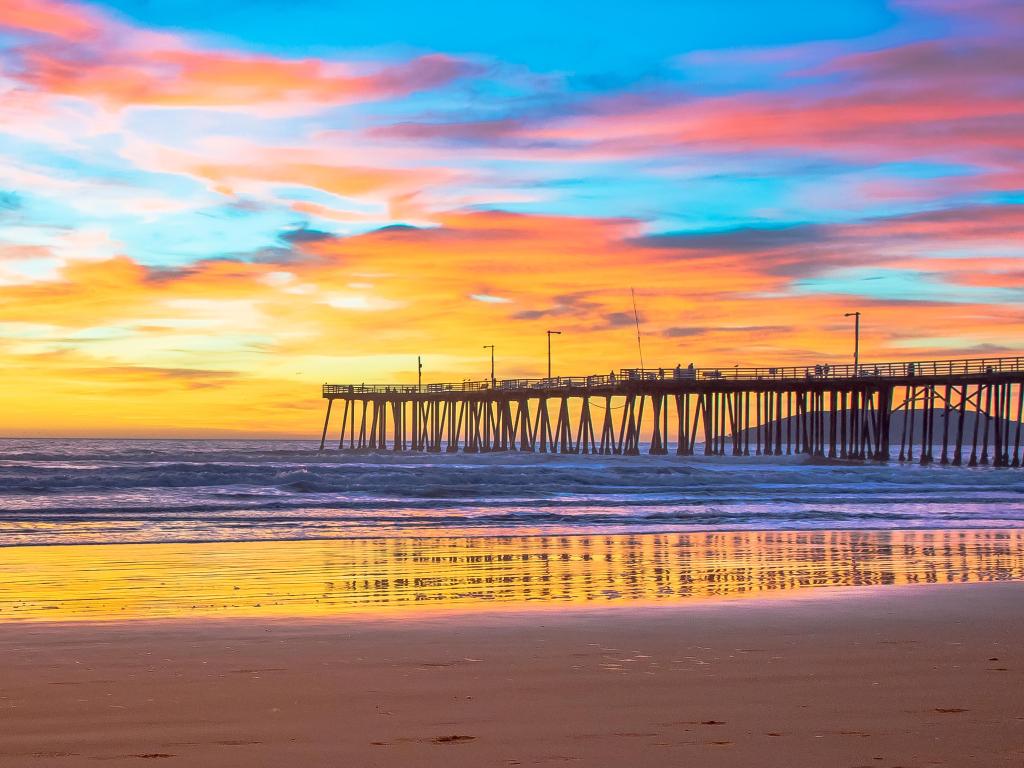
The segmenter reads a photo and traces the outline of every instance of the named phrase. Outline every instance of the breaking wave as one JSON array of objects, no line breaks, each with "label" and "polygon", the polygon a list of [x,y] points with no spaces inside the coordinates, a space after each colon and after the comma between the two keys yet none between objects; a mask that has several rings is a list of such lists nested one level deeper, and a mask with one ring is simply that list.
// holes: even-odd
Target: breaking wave
[{"label": "breaking wave", "polygon": [[355,454],[315,450],[316,444],[302,441],[222,441],[0,440],[0,544],[196,541],[473,533],[584,533],[742,529],[1009,527],[1024,524],[1023,470],[811,461],[800,457],[749,458],[603,457],[502,454],[469,455]]}]

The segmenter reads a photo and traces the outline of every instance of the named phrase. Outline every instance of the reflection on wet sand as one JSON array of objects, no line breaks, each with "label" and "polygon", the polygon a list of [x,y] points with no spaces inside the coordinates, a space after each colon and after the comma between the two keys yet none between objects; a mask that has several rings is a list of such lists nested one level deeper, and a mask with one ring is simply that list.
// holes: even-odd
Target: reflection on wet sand
[{"label": "reflection on wet sand", "polygon": [[535,607],[540,604],[579,605],[651,603],[790,593],[808,588],[933,583],[1024,580],[1024,530],[723,532],[692,534],[359,539],[355,540],[0,548],[0,621],[48,621],[210,616],[320,617],[361,614],[383,615],[432,609],[463,610]]}]

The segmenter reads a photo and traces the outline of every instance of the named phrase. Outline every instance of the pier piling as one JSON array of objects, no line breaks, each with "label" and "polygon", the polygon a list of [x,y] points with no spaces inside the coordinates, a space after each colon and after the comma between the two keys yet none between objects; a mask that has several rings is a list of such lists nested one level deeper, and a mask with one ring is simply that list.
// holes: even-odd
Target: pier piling
[{"label": "pier piling", "polygon": [[[1024,357],[877,364],[717,369],[624,369],[611,375],[416,385],[324,385],[322,393],[327,402],[319,449],[325,449],[332,416],[339,414],[338,449],[351,451],[480,452],[508,451],[592,455],[639,455],[644,448],[651,455],[693,456],[699,442],[705,456],[776,456],[800,454],[838,460],[887,460],[894,448],[899,462],[937,463],[961,466],[966,442],[970,443],[969,466],[1020,467],[1022,422],[1024,415]],[[898,432],[898,449],[889,445]]]}]

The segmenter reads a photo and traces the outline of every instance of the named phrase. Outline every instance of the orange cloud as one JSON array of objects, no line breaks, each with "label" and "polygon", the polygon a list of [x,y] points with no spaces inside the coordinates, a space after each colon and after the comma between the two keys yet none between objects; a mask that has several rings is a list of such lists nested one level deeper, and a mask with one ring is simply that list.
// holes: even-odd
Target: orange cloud
[{"label": "orange cloud", "polygon": [[305,158],[307,153],[297,152],[293,159],[289,150],[282,149],[268,152],[252,164],[233,164],[199,163],[184,169],[188,173],[208,181],[221,191],[230,192],[238,182],[275,183],[308,186],[337,195],[361,197],[383,192],[396,192],[408,189],[417,189],[425,185],[442,181],[449,175],[440,170],[422,169],[397,169],[334,165],[312,162]]},{"label": "orange cloud", "polygon": [[83,65],[72,52],[41,49],[30,50],[25,57],[29,73],[25,79],[36,88],[52,94],[85,98],[111,108],[138,106],[257,109],[270,106],[322,109],[354,102],[407,95],[415,91],[435,88],[474,70],[468,63],[442,55],[429,55],[396,65],[379,64],[367,71],[359,71],[352,65],[314,59],[292,60],[239,53],[204,51],[178,47],[169,49],[126,48],[105,53]]},{"label": "orange cloud", "polygon": [[[440,86],[481,70],[472,62],[441,54],[423,55],[407,61],[356,63],[309,58],[293,59],[233,51],[203,49],[184,36],[145,30],[76,4],[47,0],[5,0],[0,9],[0,28],[38,34],[40,39],[24,41],[16,50],[17,65],[7,74],[27,86],[47,95],[79,98],[112,110],[134,107],[187,107],[287,112],[317,110],[363,101],[399,97]],[[50,38],[58,38],[63,44],[55,46]]]},{"label": "orange cloud", "polygon": [[[480,212],[443,213],[436,228],[391,227],[352,237],[295,238],[293,255],[277,264],[215,259],[179,269],[153,270],[122,256],[105,261],[68,261],[56,279],[6,287],[0,310],[0,357],[9,384],[0,399],[16,430],[41,426],[79,432],[121,430],[167,434],[208,428],[309,435],[321,415],[317,386],[324,381],[413,381],[415,356],[423,354],[428,381],[484,377],[490,364],[480,345],[497,343],[499,377],[536,376],[545,368],[545,329],[563,330],[556,343],[556,371],[568,374],[590,373],[638,364],[629,289],[637,289],[647,365],[796,363],[845,360],[851,329],[841,314],[851,306],[851,297],[790,291],[795,262],[834,258],[836,264],[907,266],[904,256],[885,255],[883,243],[895,233],[919,244],[944,241],[952,224],[940,216],[881,220],[874,226],[813,233],[804,244],[794,234],[784,243],[739,236],[653,242],[635,220]],[[864,314],[862,359],[968,355],[989,342],[1024,338],[1024,320],[1015,304],[856,299]],[[1012,262],[996,258],[951,263],[952,280],[974,281],[982,271],[1008,268]],[[983,239],[996,229],[1017,226],[1010,212],[980,209],[960,216],[986,223],[973,236]],[[39,381],[47,382],[46,408],[38,399]]]}]

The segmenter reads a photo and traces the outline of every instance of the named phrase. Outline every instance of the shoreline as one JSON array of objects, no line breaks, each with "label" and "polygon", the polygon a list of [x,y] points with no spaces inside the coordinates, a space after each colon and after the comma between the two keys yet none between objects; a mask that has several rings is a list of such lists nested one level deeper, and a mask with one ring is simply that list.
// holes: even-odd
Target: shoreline
[{"label": "shoreline", "polygon": [[755,612],[781,611],[816,604],[825,606],[883,599],[890,595],[897,600],[911,600],[928,592],[997,586],[1018,586],[1024,599],[1024,581],[1006,580],[985,582],[954,582],[889,585],[866,585],[855,587],[825,587],[789,592],[725,595],[706,600],[678,601],[638,601],[581,605],[546,602],[511,605],[493,604],[470,607],[440,607],[411,610],[347,612],[342,614],[303,615],[215,615],[211,614],[163,616],[20,620],[0,619],[0,634],[24,629],[27,633],[87,629],[107,630],[115,628],[189,633],[202,632],[207,628],[217,631],[247,630],[257,626],[264,629],[314,633],[341,629],[401,627],[430,627],[450,623],[466,627],[506,626],[539,621],[582,621],[657,620],[661,617],[681,618],[690,613],[697,615],[748,609]]},{"label": "shoreline", "polygon": [[1024,653],[1020,645],[1024,581],[925,588],[827,589],[768,599],[538,612],[500,610],[460,616],[378,617],[377,621],[334,619],[181,618],[165,621],[0,624],[0,652],[6,661],[0,688],[0,762],[13,766],[135,765],[143,758],[184,765],[269,766],[541,765],[547,764],[807,768],[822,766],[1018,766],[1024,757]]},{"label": "shoreline", "polygon": [[7,543],[0,542],[0,551],[26,548],[81,547],[188,545],[234,545],[284,543],[320,543],[404,539],[417,540],[557,538],[572,538],[610,536],[658,536],[749,533],[784,534],[817,534],[833,532],[867,534],[968,532],[1024,530],[1024,526],[1014,520],[1003,523],[988,521],[976,526],[964,525],[958,520],[957,525],[947,527],[894,525],[887,527],[828,525],[820,527],[793,527],[765,528],[762,522],[722,527],[701,525],[690,528],[661,528],[654,526],[633,530],[625,529],[601,530],[597,525],[582,531],[563,529],[549,531],[530,529],[471,527],[456,530],[432,528],[417,529],[412,527],[387,530],[377,533],[360,533],[349,535],[330,536],[255,538],[175,539],[143,541],[74,541]]}]

